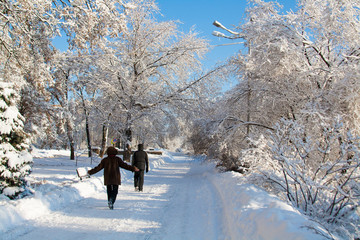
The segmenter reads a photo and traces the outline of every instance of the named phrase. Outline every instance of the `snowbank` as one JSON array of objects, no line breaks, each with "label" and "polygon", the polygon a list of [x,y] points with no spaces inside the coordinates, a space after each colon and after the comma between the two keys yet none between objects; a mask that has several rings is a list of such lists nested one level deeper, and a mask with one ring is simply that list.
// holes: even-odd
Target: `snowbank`
[{"label": "snowbank", "polygon": [[281,233],[281,239],[303,240],[310,239],[327,239],[323,236],[328,236],[325,230],[315,223],[310,221],[297,210],[293,207],[253,185],[247,184],[242,184],[241,174],[233,172],[226,172],[228,173],[217,174],[216,177],[209,178],[216,187],[219,194],[222,198],[225,214],[228,220],[227,222],[229,227],[233,233],[234,239],[249,239],[253,240],[262,239],[279,239],[279,233]]},{"label": "snowbank", "polygon": [[89,197],[92,194],[98,191],[104,191],[104,187],[100,178],[93,178],[83,182],[74,182],[73,184],[65,186],[57,186],[49,183],[34,189],[36,190],[34,195],[18,200],[9,200],[3,197],[0,201],[0,235],[8,230],[21,224],[25,220],[30,220],[59,209],[67,205],[77,201],[85,197]]}]

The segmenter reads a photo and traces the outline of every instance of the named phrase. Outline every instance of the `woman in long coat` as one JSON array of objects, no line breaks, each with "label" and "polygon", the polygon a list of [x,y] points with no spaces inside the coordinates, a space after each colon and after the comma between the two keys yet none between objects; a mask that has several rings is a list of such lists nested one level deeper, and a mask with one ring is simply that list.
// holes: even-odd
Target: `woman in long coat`
[{"label": "woman in long coat", "polygon": [[104,169],[104,183],[107,187],[108,205],[110,209],[112,209],[117,197],[118,191],[118,186],[121,185],[121,179],[120,168],[135,172],[140,170],[138,168],[127,164],[123,162],[121,158],[116,156],[118,152],[116,148],[112,147],[108,147],[106,151],[108,156],[101,160],[98,166],[88,171],[88,175],[92,175]]}]

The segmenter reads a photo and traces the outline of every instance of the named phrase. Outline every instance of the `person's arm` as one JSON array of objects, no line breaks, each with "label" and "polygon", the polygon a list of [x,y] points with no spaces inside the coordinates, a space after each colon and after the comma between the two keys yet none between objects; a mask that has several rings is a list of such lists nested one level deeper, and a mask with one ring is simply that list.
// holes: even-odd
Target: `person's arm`
[{"label": "person's arm", "polygon": [[121,158],[118,158],[118,163],[120,167],[133,172],[135,171],[139,171],[139,169],[137,167],[126,164],[124,161],[123,162]]},{"label": "person's arm", "polygon": [[149,164],[148,155],[145,151],[145,156],[146,168],[146,172],[150,171],[149,170]]},{"label": "person's arm", "polygon": [[92,169],[87,172],[89,173],[87,174],[92,175],[98,172],[102,169],[104,168],[104,161],[102,160],[99,165]]}]

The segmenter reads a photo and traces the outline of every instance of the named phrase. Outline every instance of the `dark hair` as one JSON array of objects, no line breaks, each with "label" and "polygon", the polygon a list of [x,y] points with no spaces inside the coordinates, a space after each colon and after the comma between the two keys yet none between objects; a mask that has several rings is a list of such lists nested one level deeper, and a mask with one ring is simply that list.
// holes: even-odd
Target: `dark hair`
[{"label": "dark hair", "polygon": [[107,155],[117,155],[118,152],[116,148],[111,146],[109,147],[108,147],[106,151]]}]

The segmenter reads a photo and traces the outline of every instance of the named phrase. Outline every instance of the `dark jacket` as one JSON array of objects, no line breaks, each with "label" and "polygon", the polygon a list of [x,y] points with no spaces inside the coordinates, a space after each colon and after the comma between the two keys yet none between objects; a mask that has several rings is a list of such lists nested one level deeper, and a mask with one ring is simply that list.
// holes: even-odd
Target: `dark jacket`
[{"label": "dark jacket", "polygon": [[143,151],[143,145],[141,144],[139,144],[138,149],[133,155],[132,160],[132,166],[136,166],[139,170],[145,170],[146,168],[146,172],[148,172],[148,168],[149,164],[147,152]]},{"label": "dark jacket", "polygon": [[121,185],[121,180],[120,167],[134,172],[135,168],[134,167],[129,165],[122,161],[123,160],[115,155],[110,155],[101,160],[100,164],[87,172],[91,175],[94,174],[98,172],[102,169],[104,169],[104,185]]}]

